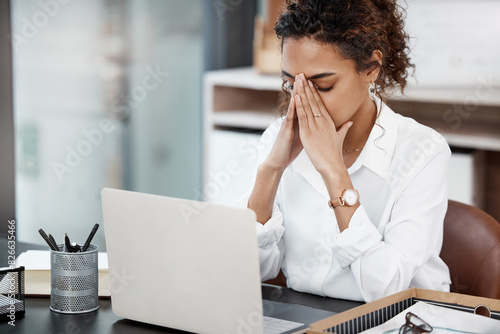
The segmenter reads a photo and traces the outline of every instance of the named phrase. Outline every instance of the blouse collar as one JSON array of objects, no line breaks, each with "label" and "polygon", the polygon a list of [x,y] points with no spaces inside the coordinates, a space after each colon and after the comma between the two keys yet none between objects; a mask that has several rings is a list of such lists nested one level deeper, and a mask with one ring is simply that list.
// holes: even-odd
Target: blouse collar
[{"label": "blouse collar", "polygon": [[375,101],[379,114],[373,127],[366,143],[360,155],[352,166],[348,169],[349,175],[355,172],[363,165],[384,179],[388,179],[389,175],[390,167],[396,144],[398,131],[397,116],[390,108],[377,97]]}]

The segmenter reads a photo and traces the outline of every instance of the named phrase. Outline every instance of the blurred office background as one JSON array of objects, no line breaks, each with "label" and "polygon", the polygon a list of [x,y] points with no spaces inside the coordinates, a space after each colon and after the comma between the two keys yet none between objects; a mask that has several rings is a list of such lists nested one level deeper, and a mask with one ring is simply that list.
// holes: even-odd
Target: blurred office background
[{"label": "blurred office background", "polygon": [[[15,125],[16,168],[15,173],[15,215],[18,240],[44,245],[37,229],[42,228],[62,242],[65,232],[75,241],[84,240],[95,222],[102,223],[100,191],[104,186],[202,200],[202,76],[204,71],[232,66],[252,65],[252,29],[256,6],[255,2],[241,3],[236,7],[228,7],[221,1],[183,0],[91,0],[87,1],[29,0],[11,0],[10,7],[11,44],[1,48],[6,51],[12,48],[13,98]],[[105,250],[103,229],[95,236],[95,243]],[[237,27],[240,23],[246,24],[242,30]],[[4,69],[10,69],[6,58]],[[8,23],[4,12],[2,22]],[[10,211],[5,217],[14,218]],[[12,110],[2,110],[6,115]],[[6,128],[2,133],[8,137]]]},{"label": "blurred office background", "polygon": [[[41,227],[61,241],[65,232],[75,241],[83,241],[96,221],[102,225],[100,189],[110,187],[229,204],[251,186],[251,173],[259,135],[274,116],[272,110],[279,92],[280,75],[254,69],[255,49],[265,44],[264,32],[271,19],[272,0],[13,0],[2,3],[1,32],[4,36],[0,61],[4,101],[12,94],[12,106],[4,104],[1,111],[2,165],[2,234],[8,219],[16,218],[18,241],[44,244],[37,231]],[[500,66],[496,63],[500,57],[500,22],[494,15],[500,11],[500,1],[409,0],[407,26],[412,36],[417,70],[409,100],[394,99],[394,108],[445,132],[455,152],[449,181],[451,198],[478,205],[500,219],[499,202],[491,193],[500,190],[500,179],[494,176],[500,171]],[[96,235],[95,243],[105,250],[103,230]],[[14,117],[15,131],[10,126]],[[13,199],[15,173],[15,205]],[[13,161],[15,141],[15,172]]]}]

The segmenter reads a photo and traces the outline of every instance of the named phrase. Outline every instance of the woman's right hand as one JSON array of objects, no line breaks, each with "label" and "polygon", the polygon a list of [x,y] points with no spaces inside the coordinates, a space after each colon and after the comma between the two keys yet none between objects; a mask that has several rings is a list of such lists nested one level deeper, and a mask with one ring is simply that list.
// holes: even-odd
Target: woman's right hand
[{"label": "woman's right hand", "polygon": [[287,114],[281,126],[273,146],[266,160],[259,166],[254,187],[248,202],[248,207],[256,213],[257,221],[264,225],[272,216],[273,205],[283,171],[292,163],[302,150],[303,146],[300,139],[298,121],[296,114],[295,102],[292,96],[288,109]]},{"label": "woman's right hand", "polygon": [[299,134],[298,121],[296,113],[294,94],[292,92],[292,95],[286,116],[281,126],[275,142],[267,158],[263,164],[268,167],[280,172],[284,171],[295,159],[303,149],[303,146]]}]

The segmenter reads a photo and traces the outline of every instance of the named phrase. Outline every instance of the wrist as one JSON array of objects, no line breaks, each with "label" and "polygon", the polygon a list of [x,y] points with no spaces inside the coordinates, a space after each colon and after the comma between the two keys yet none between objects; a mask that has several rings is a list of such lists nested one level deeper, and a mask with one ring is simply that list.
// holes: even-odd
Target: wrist
[{"label": "wrist", "polygon": [[280,179],[284,171],[284,169],[280,168],[266,162],[265,162],[260,165],[259,166],[257,172],[260,175],[262,175],[268,178],[277,179],[275,178]]},{"label": "wrist", "polygon": [[260,166],[259,164],[258,171],[260,172],[264,172],[268,174],[272,173],[273,174],[282,174],[286,168],[287,167],[284,168],[276,165],[266,160]]},{"label": "wrist", "polygon": [[328,187],[328,184],[338,184],[342,183],[342,180],[346,180],[346,179],[350,181],[350,177],[346,169],[336,168],[338,169],[331,169],[327,171],[320,173],[324,181],[327,185]]},{"label": "wrist", "polygon": [[332,199],[337,198],[342,195],[343,191],[347,188],[353,188],[351,180],[347,170],[343,172],[331,172],[322,176],[328,191],[331,200]]}]

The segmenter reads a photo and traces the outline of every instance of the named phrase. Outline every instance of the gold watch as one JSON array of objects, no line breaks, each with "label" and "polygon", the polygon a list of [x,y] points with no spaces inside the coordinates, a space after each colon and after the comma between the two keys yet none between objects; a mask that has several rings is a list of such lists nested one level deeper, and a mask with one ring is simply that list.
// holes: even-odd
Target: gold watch
[{"label": "gold watch", "polygon": [[342,195],[337,197],[338,198],[333,199],[328,202],[329,207],[333,209],[336,207],[343,206],[349,206],[351,207],[356,205],[359,201],[359,194],[357,190],[351,189],[346,188],[343,192]]}]

